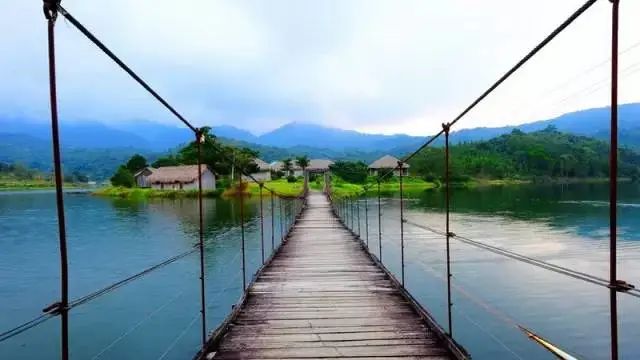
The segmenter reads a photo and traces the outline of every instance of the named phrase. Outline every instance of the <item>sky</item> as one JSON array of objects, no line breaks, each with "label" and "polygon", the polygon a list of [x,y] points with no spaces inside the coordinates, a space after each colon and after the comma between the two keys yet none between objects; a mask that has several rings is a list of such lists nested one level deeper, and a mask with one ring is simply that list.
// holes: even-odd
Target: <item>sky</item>
[{"label": "sky", "polygon": [[[426,135],[439,131],[442,122],[448,122],[535,45],[582,4],[585,0],[482,0],[384,0],[325,0],[321,1],[293,0],[246,1],[192,0],[179,2],[162,0],[63,0],[62,5],[126,62],[195,125],[233,125],[259,134],[293,121],[298,121],[372,133]],[[611,3],[600,0],[567,30],[457,125],[457,129],[518,124],[552,117],[575,110],[608,105],[609,97]],[[109,124],[143,119],[168,124],[179,124],[174,118],[64,19],[59,18],[56,29],[60,117],[65,121],[99,121]],[[4,15],[0,25],[0,123],[20,119],[47,121],[49,108],[46,45],[46,24],[39,1],[0,0]],[[620,103],[640,102],[640,0],[621,0],[620,39]]]}]

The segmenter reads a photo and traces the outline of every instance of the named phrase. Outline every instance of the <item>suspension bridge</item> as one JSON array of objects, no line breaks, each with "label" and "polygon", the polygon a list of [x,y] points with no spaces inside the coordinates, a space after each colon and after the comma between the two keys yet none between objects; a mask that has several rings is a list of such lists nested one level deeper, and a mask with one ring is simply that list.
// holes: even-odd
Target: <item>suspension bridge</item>
[{"label": "suspension bridge", "polygon": [[[451,198],[449,136],[454,126],[505,81],[599,0],[588,0],[527,53],[467,107],[413,152],[398,162],[397,170],[422,150],[443,136],[445,153],[444,165],[445,218],[442,231],[409,221],[403,214],[403,175],[400,171],[400,208],[399,231],[401,266],[399,278],[388,270],[382,259],[381,197],[380,183],[394,171],[379,175],[375,183],[367,185],[367,191],[377,191],[377,205],[370,206],[368,198],[337,197],[333,192],[329,176],[324,192],[309,192],[308,187],[297,197],[286,197],[245,173],[246,178],[258,183],[260,192],[260,229],[262,249],[262,265],[249,283],[246,282],[244,214],[241,215],[243,294],[225,320],[214,329],[207,325],[207,311],[202,188],[199,178],[199,241],[190,250],[167,259],[128,277],[77,299],[69,299],[69,278],[57,101],[55,26],[58,15],[63,17],[179,120],[193,132],[198,149],[198,167],[202,167],[202,143],[207,141],[202,131],[188,120],[56,0],[44,0],[44,12],[48,27],[48,54],[51,119],[60,255],[60,298],[44,308],[42,314],[0,334],[0,343],[28,331],[53,318],[60,318],[60,359],[69,359],[69,313],[75,308],[125,286],[190,254],[199,253],[200,314],[192,323],[200,319],[200,347],[192,354],[197,359],[336,358],[444,358],[464,359],[472,357],[455,339],[452,318],[453,295],[451,279],[453,275],[450,242],[456,240],[502,256],[601,287],[609,294],[610,358],[619,359],[617,298],[619,294],[640,298],[640,291],[617,277],[616,223],[617,218],[618,26],[620,0],[611,0],[611,98],[609,242],[609,278],[602,278],[543,261],[454,233],[450,219]],[[405,225],[418,227],[442,237],[446,245],[444,283],[446,287],[447,322],[443,325],[405,289]],[[576,358],[557,344],[521,324],[513,322],[515,328],[560,359]],[[265,254],[265,227],[271,227],[272,254]],[[377,234],[369,234],[369,212],[378,218]],[[279,226],[282,237],[280,246],[274,247],[274,229]],[[360,212],[364,200],[365,233],[361,231]],[[370,249],[377,245],[380,249],[377,257]],[[279,210],[275,208],[274,198],[278,198]],[[270,207],[268,219],[264,214],[266,207]],[[276,222],[275,212],[281,215]]]}]

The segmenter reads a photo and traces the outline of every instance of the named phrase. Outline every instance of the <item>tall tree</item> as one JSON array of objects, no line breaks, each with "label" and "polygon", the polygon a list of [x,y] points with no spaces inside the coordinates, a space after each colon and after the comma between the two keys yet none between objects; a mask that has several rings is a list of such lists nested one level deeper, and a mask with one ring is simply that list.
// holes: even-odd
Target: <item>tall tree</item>
[{"label": "tall tree", "polygon": [[283,165],[282,166],[282,170],[288,177],[289,175],[290,177],[293,166],[292,163],[292,159],[288,158],[282,161]]},{"label": "tall tree", "polygon": [[147,161],[143,156],[139,154],[134,154],[128,161],[125,166],[130,172],[134,174],[140,170],[148,166]]},{"label": "tall tree", "polygon": [[300,156],[296,157],[296,161],[298,165],[303,171],[304,172],[309,165],[310,163],[310,161],[307,155],[302,155],[304,156]]},{"label": "tall tree", "polygon": [[116,172],[111,178],[112,185],[116,186],[131,187],[135,184],[135,180],[132,173],[128,169],[126,166],[120,166]]}]

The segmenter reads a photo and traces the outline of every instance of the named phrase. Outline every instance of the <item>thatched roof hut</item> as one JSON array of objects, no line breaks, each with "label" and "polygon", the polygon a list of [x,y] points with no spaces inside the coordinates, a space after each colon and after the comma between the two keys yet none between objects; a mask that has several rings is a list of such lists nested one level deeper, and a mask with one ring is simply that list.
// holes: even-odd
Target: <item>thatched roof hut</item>
[{"label": "thatched roof hut", "polygon": [[307,168],[308,171],[313,172],[319,172],[328,171],[330,165],[334,164],[334,161],[326,159],[312,159],[309,161],[309,165]]},{"label": "thatched roof hut", "polygon": [[[181,165],[179,166],[169,166],[156,168],[148,178],[148,183],[153,184],[162,183],[166,184],[179,183],[191,183],[197,181],[198,177],[198,165]],[[202,165],[202,173],[209,171],[207,165]]]},{"label": "thatched roof hut", "polygon": [[[394,169],[398,167],[398,163],[400,160],[390,155],[385,155],[375,161],[369,165],[368,169]],[[402,168],[407,170],[410,166],[406,163],[403,163]]]}]

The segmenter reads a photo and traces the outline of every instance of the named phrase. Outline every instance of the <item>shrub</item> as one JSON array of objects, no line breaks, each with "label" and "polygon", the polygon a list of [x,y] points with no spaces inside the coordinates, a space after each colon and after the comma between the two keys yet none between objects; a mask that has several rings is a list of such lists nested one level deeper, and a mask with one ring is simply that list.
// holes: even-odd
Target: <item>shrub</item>
[{"label": "shrub", "polygon": [[130,188],[134,186],[135,180],[132,173],[124,166],[120,166],[114,175],[113,175],[110,180],[113,186],[120,186]]},{"label": "shrub", "polygon": [[287,182],[291,183],[295,183],[297,180],[295,176],[290,175],[290,176],[287,177]]}]

